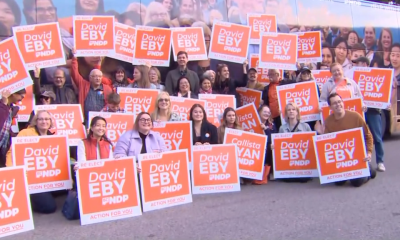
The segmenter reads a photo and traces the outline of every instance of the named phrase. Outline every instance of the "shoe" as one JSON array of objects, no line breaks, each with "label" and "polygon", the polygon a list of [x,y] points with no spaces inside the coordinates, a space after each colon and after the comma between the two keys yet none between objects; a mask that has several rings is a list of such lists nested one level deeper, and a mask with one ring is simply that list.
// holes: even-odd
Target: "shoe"
[{"label": "shoe", "polygon": [[385,172],[386,168],[385,170],[385,167],[383,163],[378,163],[377,170],[381,172]]}]

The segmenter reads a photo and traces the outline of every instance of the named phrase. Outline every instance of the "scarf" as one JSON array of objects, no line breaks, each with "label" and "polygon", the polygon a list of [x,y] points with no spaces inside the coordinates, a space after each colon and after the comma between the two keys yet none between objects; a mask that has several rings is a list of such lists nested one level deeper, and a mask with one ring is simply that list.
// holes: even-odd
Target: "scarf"
[{"label": "scarf", "polygon": [[8,149],[8,148],[10,141],[10,134],[12,123],[12,117],[10,112],[9,115],[3,126],[0,131],[0,154],[5,155]]},{"label": "scarf", "polygon": [[210,89],[206,91],[201,88],[199,90],[200,95],[201,94],[212,94],[212,90],[210,87]]}]

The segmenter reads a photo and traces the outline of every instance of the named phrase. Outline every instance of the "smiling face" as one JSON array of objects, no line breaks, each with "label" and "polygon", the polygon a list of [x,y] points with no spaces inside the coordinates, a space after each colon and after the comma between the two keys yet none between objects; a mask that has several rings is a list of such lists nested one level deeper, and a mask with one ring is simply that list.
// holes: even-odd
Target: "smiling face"
[{"label": "smiling face", "polygon": [[342,43],[339,43],[335,49],[336,58],[337,60],[342,62],[343,60],[344,62],[347,56],[347,48],[345,43],[344,42],[340,42]]},{"label": "smiling face", "polygon": [[65,75],[63,70],[59,69],[57,69],[54,73],[54,85],[59,88],[63,87],[65,83],[66,79],[65,81]]},{"label": "smiling face", "polygon": [[335,96],[330,98],[330,106],[329,106],[331,110],[332,110],[334,114],[342,114],[344,111],[344,105],[342,100],[339,96]]},{"label": "smiling face", "polygon": [[51,116],[46,112],[40,112],[37,116],[37,122],[36,126],[39,130],[40,131],[46,131],[50,129],[51,125]]},{"label": "smiling face", "polygon": [[228,125],[234,124],[236,119],[236,115],[234,111],[229,111],[226,115],[226,121]]},{"label": "smiling face", "polygon": [[173,8],[173,6],[172,1],[174,0],[163,0],[162,5],[163,3],[163,6],[168,10],[166,11],[171,12]]},{"label": "smiling face", "polygon": [[259,114],[262,122],[266,122],[269,118],[271,114],[270,108],[268,106],[264,106],[260,112]]},{"label": "smiling face", "polygon": [[192,13],[193,15],[194,9],[194,4],[192,0],[182,0],[181,2],[180,11],[180,15],[187,14],[191,15]]},{"label": "smiling face", "polygon": [[396,69],[400,68],[400,48],[396,46],[397,47],[393,47],[390,54],[390,61],[392,66]]},{"label": "smiling face", "polygon": [[220,75],[222,79],[226,79],[229,78],[229,71],[228,67],[223,67],[221,70],[221,71]]},{"label": "smiling face", "polygon": [[190,90],[190,86],[189,81],[185,78],[184,78],[180,80],[179,84],[179,88],[180,92],[185,93],[189,91]]},{"label": "smiling face", "polygon": [[199,107],[197,107],[193,109],[192,114],[192,119],[195,121],[202,121],[204,116],[204,114],[201,108]]},{"label": "smiling face", "polygon": [[38,24],[45,23],[53,22],[57,21],[56,9],[49,0],[37,0],[37,6],[36,11],[32,11],[34,12],[34,16],[33,19],[36,19]]},{"label": "smiling face", "polygon": [[205,91],[209,91],[211,89],[212,85],[210,80],[206,79],[204,79],[202,83],[201,88]]},{"label": "smiling face", "polygon": [[147,114],[142,114],[139,118],[138,122],[139,121],[138,125],[139,129],[137,129],[141,132],[147,132],[151,130],[152,128],[152,122],[151,117]]},{"label": "smiling face", "polygon": [[179,66],[184,67],[185,67],[188,61],[188,57],[187,59],[186,54],[181,54],[177,56],[177,61]]},{"label": "smiling face", "polygon": [[9,31],[15,24],[15,17],[9,5],[4,2],[0,2],[0,21]]},{"label": "smiling face", "polygon": [[343,73],[343,69],[341,65],[336,65],[331,68],[331,73],[334,79],[336,80],[340,80],[342,79],[344,75]]},{"label": "smiling face", "polygon": [[162,94],[162,96],[161,94],[158,100],[158,105],[159,109],[166,110],[168,110],[170,105],[170,97],[167,95],[166,94]]},{"label": "smiling face", "polygon": [[251,70],[250,72],[249,70],[248,77],[248,81],[252,82],[256,82],[257,78],[257,72],[253,70]]},{"label": "smiling face", "polygon": [[98,138],[103,137],[106,131],[106,122],[104,120],[100,119],[99,119],[91,126],[91,130],[93,134],[93,137]]},{"label": "smiling face", "polygon": [[330,66],[333,62],[333,57],[331,52],[329,48],[323,48],[322,51],[322,64],[326,65],[326,66],[330,67]]},{"label": "smiling face", "polygon": [[101,0],[80,0],[80,5],[83,10],[87,12],[96,12],[99,6],[99,1]]},{"label": "smiling face", "polygon": [[385,49],[389,49],[392,44],[392,38],[390,33],[386,30],[382,30],[382,40],[381,38],[382,43],[382,47]]},{"label": "smiling face", "polygon": [[124,71],[120,70],[118,70],[115,74],[115,80],[118,82],[122,82],[124,79],[125,75]]},{"label": "smiling face", "polygon": [[365,36],[364,40],[366,45],[371,46],[374,44],[376,38],[374,30],[372,27],[366,27],[364,32]]},{"label": "smiling face", "polygon": [[354,44],[358,43],[358,39],[357,35],[353,32],[349,33],[349,34],[347,42],[349,46],[353,46]]},{"label": "smiling face", "polygon": [[90,81],[92,84],[97,86],[101,84],[103,75],[101,71],[97,69],[94,69],[90,74]]},{"label": "smiling face", "polygon": [[157,72],[153,69],[152,68],[149,72],[149,78],[150,82],[154,84],[158,84],[158,76]]}]

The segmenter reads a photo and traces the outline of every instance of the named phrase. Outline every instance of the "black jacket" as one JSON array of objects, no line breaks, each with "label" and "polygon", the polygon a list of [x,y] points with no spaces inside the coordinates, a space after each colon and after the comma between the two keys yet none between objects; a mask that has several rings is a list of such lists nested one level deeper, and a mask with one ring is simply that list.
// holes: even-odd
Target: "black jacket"
[{"label": "black jacket", "polygon": [[[262,93],[262,100],[264,101],[264,105],[270,106],[269,105],[269,96],[268,98],[269,85],[266,85]],[[283,85],[296,83],[296,81],[294,80],[281,80],[279,84],[279,86]]]},{"label": "black jacket", "polygon": [[[203,144],[207,142],[211,144],[218,144],[218,135],[217,128],[212,124],[207,121],[203,121],[201,127],[200,136],[201,134],[201,143]],[[193,125],[193,145],[197,142],[196,139],[197,138],[195,132],[194,127],[194,123]]]},{"label": "black jacket", "polygon": [[[240,95],[236,92],[236,88],[239,87],[246,87],[248,79],[247,74],[243,74],[242,77],[243,78],[239,80],[231,79],[225,80],[228,81],[228,89],[229,87],[228,94],[230,95],[234,95],[236,99],[236,108],[240,107]],[[213,91],[214,91],[218,94],[224,94],[223,91],[224,90],[220,83],[219,87],[214,82]]]}]

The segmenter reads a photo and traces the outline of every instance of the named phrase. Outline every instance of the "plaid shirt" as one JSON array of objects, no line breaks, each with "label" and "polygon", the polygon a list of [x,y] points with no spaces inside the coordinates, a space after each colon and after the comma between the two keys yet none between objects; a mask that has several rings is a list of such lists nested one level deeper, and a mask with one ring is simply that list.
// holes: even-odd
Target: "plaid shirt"
[{"label": "plaid shirt", "polygon": [[125,113],[127,112],[123,109],[119,108],[118,109],[117,111],[112,111],[112,110],[107,107],[109,106],[105,106],[100,112],[112,112],[121,113]]},{"label": "plaid shirt", "polygon": [[2,128],[1,130],[0,128],[0,154],[6,154],[6,150],[8,149],[10,138],[10,133],[12,124],[12,120],[11,113],[9,113],[9,115]]}]

